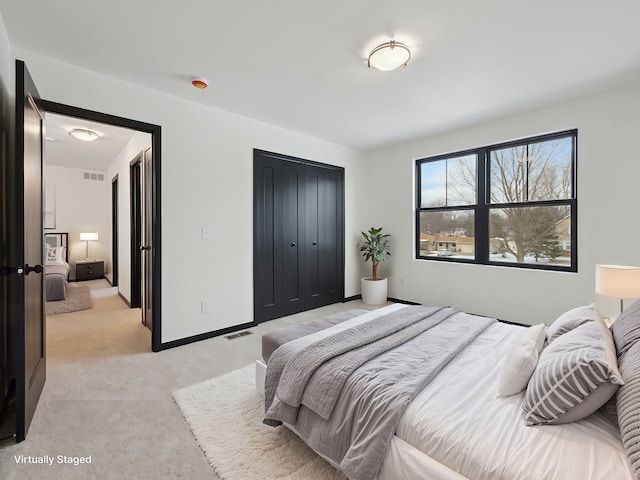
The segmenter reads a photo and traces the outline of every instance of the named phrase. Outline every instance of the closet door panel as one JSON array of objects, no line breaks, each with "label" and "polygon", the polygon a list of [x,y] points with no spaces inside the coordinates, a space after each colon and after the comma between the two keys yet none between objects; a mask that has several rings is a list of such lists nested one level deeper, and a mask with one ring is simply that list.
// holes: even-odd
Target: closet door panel
[{"label": "closet door panel", "polygon": [[321,268],[320,263],[320,236],[322,233],[319,227],[319,196],[320,190],[319,183],[320,179],[317,170],[307,166],[305,173],[305,240],[304,245],[305,267],[305,297],[309,298],[311,302],[321,296],[320,273]]},{"label": "closet door panel", "polygon": [[254,197],[254,300],[255,320],[260,321],[281,316],[280,307],[278,300],[279,293],[276,287],[282,277],[282,248],[276,245],[282,244],[282,227],[276,224],[280,221],[276,212],[281,208],[278,204],[275,192],[279,189],[276,184],[277,176],[276,168],[264,162],[254,169],[255,180]]},{"label": "closet door panel", "polygon": [[331,300],[338,301],[343,281],[341,271],[340,241],[342,237],[341,230],[342,225],[341,212],[341,193],[337,172],[327,172],[321,184],[319,199],[319,213],[321,238],[319,244],[319,256],[323,259],[320,263],[320,284],[327,301]]},{"label": "closet door panel", "polygon": [[281,189],[278,193],[282,198],[282,240],[281,247],[283,252],[282,261],[282,290],[285,314],[302,310],[298,305],[302,299],[303,284],[304,280],[303,275],[302,249],[300,243],[302,235],[300,230],[304,220],[303,211],[303,200],[300,195],[303,187],[303,170],[299,165],[293,164],[283,167]]}]

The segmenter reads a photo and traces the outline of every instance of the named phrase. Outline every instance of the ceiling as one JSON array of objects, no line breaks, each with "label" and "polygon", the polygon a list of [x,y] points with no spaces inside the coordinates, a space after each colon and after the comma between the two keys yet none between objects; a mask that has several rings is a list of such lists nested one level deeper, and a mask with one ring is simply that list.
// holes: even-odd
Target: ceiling
[{"label": "ceiling", "polygon": [[[233,0],[192,0],[186,3],[173,0],[113,0],[105,3],[82,0],[0,0],[0,9],[13,47],[44,55],[183,98],[327,140],[365,150],[439,133],[640,80],[640,2],[636,0],[528,0],[456,0],[447,2],[427,0]],[[411,46],[413,56],[406,68],[390,72],[371,71],[366,65],[366,56],[373,47],[391,38]],[[196,75],[209,79],[209,89],[197,90],[189,82]]]},{"label": "ceiling", "polygon": [[[135,131],[124,128],[93,122],[78,119],[50,113],[46,113],[46,130],[45,161],[46,165],[60,166],[98,171],[106,171],[108,167],[131,139]],[[92,130],[99,134],[99,139],[91,142],[84,142],[73,137],[68,133],[75,128]]]}]

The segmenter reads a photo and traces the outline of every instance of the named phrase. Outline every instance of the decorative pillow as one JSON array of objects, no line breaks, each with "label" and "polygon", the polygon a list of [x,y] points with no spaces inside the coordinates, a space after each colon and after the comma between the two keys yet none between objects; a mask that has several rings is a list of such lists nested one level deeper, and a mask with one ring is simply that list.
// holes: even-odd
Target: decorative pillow
[{"label": "decorative pillow", "polygon": [[546,338],[545,324],[540,324],[525,329],[520,335],[514,346],[507,355],[504,362],[499,381],[497,396],[498,398],[505,397],[519,393],[525,389],[538,361],[538,357]]},{"label": "decorative pillow", "polygon": [[523,405],[523,411],[527,426],[574,421],[589,415],[606,403],[615,393],[617,386],[623,384],[622,378],[618,370],[614,343],[610,332],[602,320],[589,321],[563,334],[543,350],[527,388]]},{"label": "decorative pillow", "polygon": [[610,328],[616,348],[618,358],[631,348],[633,344],[640,340],[640,301],[635,301],[632,305],[622,312],[618,318],[612,323]]},{"label": "decorative pillow", "polygon": [[587,322],[600,318],[594,305],[588,305],[574,308],[560,315],[549,327],[547,331],[547,341],[550,343],[565,333],[574,329]]},{"label": "decorative pillow", "polygon": [[616,398],[617,417],[623,444],[636,475],[640,478],[640,403],[638,399],[640,395],[640,342],[636,342],[629,347],[619,359],[619,367],[624,383],[618,390]]},{"label": "decorative pillow", "polygon": [[52,265],[65,265],[64,256],[64,247],[47,247],[46,252],[45,260],[45,264]]}]

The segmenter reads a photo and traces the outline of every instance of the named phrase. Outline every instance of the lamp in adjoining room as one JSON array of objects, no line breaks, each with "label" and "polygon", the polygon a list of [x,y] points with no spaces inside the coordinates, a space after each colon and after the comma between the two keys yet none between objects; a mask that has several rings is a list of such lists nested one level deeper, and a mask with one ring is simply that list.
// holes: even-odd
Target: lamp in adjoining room
[{"label": "lamp in adjoining room", "polygon": [[606,265],[596,265],[595,276],[595,291],[597,294],[620,299],[620,314],[623,310],[623,303],[624,299],[635,299],[640,298],[640,267],[634,266]]},{"label": "lamp in adjoining room", "polygon": [[80,233],[80,240],[86,242],[86,260],[89,260],[89,241],[97,241],[99,238],[98,232],[84,232]]}]

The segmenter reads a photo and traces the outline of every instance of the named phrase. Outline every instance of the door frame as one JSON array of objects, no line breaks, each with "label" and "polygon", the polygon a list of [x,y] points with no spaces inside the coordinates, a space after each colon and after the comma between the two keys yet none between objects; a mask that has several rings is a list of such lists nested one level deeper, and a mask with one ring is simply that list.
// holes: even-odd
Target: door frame
[{"label": "door frame", "polygon": [[142,240],[142,210],[141,206],[142,198],[141,188],[142,166],[142,153],[138,153],[129,163],[130,203],[130,285],[131,291],[130,308],[139,308],[142,304],[142,266],[142,255],[139,248]]},{"label": "door frame", "polygon": [[151,140],[153,160],[152,169],[152,224],[153,244],[152,267],[153,271],[152,294],[153,319],[152,330],[152,351],[157,352],[169,347],[162,344],[161,328],[162,322],[161,285],[162,232],[161,225],[161,126],[104,113],[59,103],[48,100],[42,100],[45,111],[58,114],[130,129],[151,134]]},{"label": "door frame", "polygon": [[112,286],[119,286],[119,270],[118,266],[119,256],[119,244],[118,240],[119,236],[119,201],[118,197],[119,193],[119,177],[117,173],[112,179],[111,184],[111,189],[112,229],[112,260],[111,264],[112,272],[112,280],[111,282]]}]

